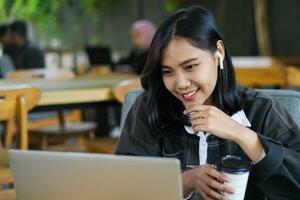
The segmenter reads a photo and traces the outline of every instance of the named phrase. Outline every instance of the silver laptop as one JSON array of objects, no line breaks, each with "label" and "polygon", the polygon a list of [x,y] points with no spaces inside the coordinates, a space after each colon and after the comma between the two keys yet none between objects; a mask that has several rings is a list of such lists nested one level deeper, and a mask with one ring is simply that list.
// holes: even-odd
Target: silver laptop
[{"label": "silver laptop", "polygon": [[98,154],[77,153],[30,151],[10,150],[9,155],[15,186],[17,198],[19,200],[117,200],[181,200],[183,196],[182,189],[182,184],[179,161],[175,159],[152,158],[146,157],[122,156]]}]

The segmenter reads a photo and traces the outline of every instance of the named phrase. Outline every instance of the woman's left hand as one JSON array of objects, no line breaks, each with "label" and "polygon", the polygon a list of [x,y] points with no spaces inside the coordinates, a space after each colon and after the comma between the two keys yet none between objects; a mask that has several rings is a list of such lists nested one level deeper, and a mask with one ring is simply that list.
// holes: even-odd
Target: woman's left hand
[{"label": "woman's left hand", "polygon": [[200,132],[198,131],[208,132],[214,135],[223,139],[235,140],[235,134],[239,128],[245,128],[237,122],[235,121],[229,116],[219,109],[213,106],[205,105],[192,105],[184,111],[184,114],[191,114],[192,118],[191,122],[192,126],[193,129],[195,133]]}]

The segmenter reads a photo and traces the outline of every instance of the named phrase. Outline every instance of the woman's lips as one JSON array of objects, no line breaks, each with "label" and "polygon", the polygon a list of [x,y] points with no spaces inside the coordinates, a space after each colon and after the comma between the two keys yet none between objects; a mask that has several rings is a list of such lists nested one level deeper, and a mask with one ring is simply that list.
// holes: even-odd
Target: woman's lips
[{"label": "woman's lips", "polygon": [[193,91],[188,93],[182,94],[180,95],[183,100],[186,101],[193,101],[196,97],[197,91],[199,90],[195,90]]}]

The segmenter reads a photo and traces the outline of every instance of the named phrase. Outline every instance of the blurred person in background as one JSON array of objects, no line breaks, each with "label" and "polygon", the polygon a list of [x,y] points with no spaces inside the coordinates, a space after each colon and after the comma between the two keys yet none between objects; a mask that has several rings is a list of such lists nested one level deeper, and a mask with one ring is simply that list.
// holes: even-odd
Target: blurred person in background
[{"label": "blurred person in background", "polygon": [[44,68],[45,64],[44,63],[44,55],[42,50],[38,47],[30,42],[27,35],[27,26],[25,22],[21,21],[16,21],[9,25],[10,31],[10,43],[8,47],[4,49],[4,52],[11,56],[11,57],[16,68],[17,69],[25,69],[40,68]]},{"label": "blurred person in background", "polygon": [[5,48],[9,45],[11,40],[11,36],[9,26],[8,24],[1,24],[0,27],[0,38],[1,48]]},{"label": "blurred person in background", "polygon": [[6,49],[10,42],[10,32],[9,27],[7,24],[3,24],[1,25],[0,26],[0,78],[1,78],[5,77],[6,73],[15,69],[15,67],[11,59],[11,57],[3,52],[3,49]]},{"label": "blurred person in background", "polygon": [[135,22],[134,22],[131,27],[131,34],[132,40],[134,47],[131,51],[128,57],[124,58],[123,58],[116,64],[126,64],[131,66],[133,71],[138,74],[141,74],[147,57],[148,50],[150,46],[153,37],[156,31],[156,27],[151,21],[147,20],[139,20]]}]

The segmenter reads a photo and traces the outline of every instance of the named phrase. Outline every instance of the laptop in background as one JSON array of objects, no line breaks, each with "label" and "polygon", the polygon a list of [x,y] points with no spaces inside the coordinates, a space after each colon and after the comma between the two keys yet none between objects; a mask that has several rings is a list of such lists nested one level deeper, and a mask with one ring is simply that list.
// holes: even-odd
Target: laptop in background
[{"label": "laptop in background", "polygon": [[10,165],[13,175],[17,198],[19,200],[67,200],[65,199],[80,200],[84,199],[91,200],[118,200],[122,199],[135,200],[181,200],[183,196],[182,188],[182,184],[179,160],[166,158],[160,158],[129,156],[125,156],[98,154],[56,152],[34,151],[9,150]]},{"label": "laptop in background", "polygon": [[113,68],[113,63],[111,57],[111,51],[109,47],[103,46],[87,46],[85,49],[89,59],[90,64],[93,68],[93,66],[108,65],[112,68]]}]

